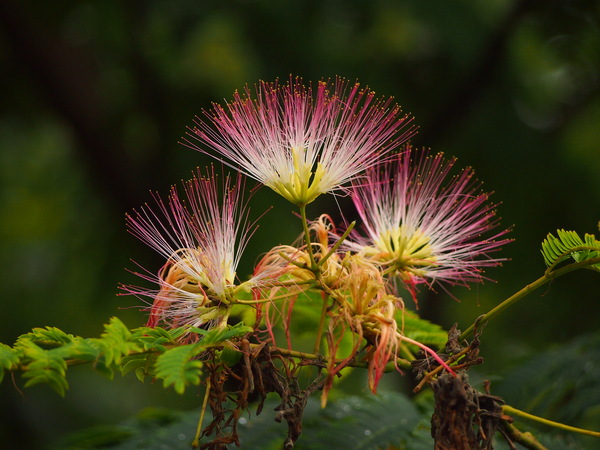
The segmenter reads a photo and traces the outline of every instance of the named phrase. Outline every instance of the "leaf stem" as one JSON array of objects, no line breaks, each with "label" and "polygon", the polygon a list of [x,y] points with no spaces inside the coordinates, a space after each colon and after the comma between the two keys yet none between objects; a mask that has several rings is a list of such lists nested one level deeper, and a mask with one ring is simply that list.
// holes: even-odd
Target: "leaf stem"
[{"label": "leaf stem", "polygon": [[205,396],[204,397],[200,416],[196,432],[195,437],[192,443],[192,448],[194,449],[199,448],[200,444],[200,440],[202,429],[202,425],[204,418],[210,393],[211,383],[210,375],[207,379],[206,384]]},{"label": "leaf stem", "polygon": [[560,429],[567,431],[573,432],[590,436],[600,438],[600,432],[583,429],[574,427],[557,422],[542,418],[517,409],[508,405],[503,405],[502,408],[503,412],[507,414],[517,416]]},{"label": "leaf stem", "polygon": [[318,327],[317,334],[315,341],[314,350],[315,353],[319,353],[320,351],[322,335],[324,327],[326,316],[328,305],[328,297],[323,298],[321,315]]},{"label": "leaf stem", "polygon": [[[532,450],[548,450],[547,447],[543,446],[535,437],[531,432],[522,432],[513,425],[507,422],[501,422],[501,430],[504,435],[505,439],[509,440],[509,446],[514,441],[519,443],[525,447]],[[512,448],[517,448],[513,446]]]},{"label": "leaf stem", "polygon": [[[311,360],[319,363],[326,364],[327,360],[323,355],[307,353],[278,347],[270,347],[270,353],[305,360]],[[412,367],[410,362],[401,358],[396,358],[395,362],[388,363],[390,371],[394,365],[394,364],[405,369],[408,369]],[[345,366],[360,368],[367,368],[370,362],[366,361],[356,361],[352,360]],[[344,359],[335,359],[336,364],[347,360]],[[257,346],[257,344],[251,344],[252,347]],[[385,369],[389,369],[387,365]]]},{"label": "leaf stem", "polygon": [[[290,297],[295,296],[304,291],[294,292],[296,291],[291,291],[291,292],[272,297],[267,298],[263,298],[252,300],[236,299],[234,303],[250,305],[262,303],[268,303],[277,300],[284,299]],[[314,286],[308,286],[307,290]],[[311,285],[313,283],[311,279]]]},{"label": "leaf stem", "polygon": [[311,270],[316,270],[317,266],[315,262],[312,246],[306,213],[306,205],[300,205],[299,207],[301,216],[302,224],[304,232],[307,249],[307,253],[308,253],[311,265]]},{"label": "leaf stem", "polygon": [[526,296],[540,287],[554,279],[573,271],[582,268],[595,265],[600,263],[600,258],[593,258],[580,262],[570,264],[559,269],[548,271],[541,277],[523,288],[482,316],[461,334],[460,339],[465,339],[472,334],[476,326],[482,326],[494,317],[522,298]]},{"label": "leaf stem", "polygon": [[346,230],[336,243],[333,246],[327,254],[320,260],[318,264],[321,266],[335,253],[341,244],[348,236],[354,227],[356,223],[356,221],[352,221],[354,222],[351,222]]}]

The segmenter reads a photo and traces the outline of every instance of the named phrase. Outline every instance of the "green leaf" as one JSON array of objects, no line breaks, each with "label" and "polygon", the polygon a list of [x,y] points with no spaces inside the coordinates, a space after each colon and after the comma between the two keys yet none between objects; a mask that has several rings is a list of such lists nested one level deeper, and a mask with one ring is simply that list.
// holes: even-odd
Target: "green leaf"
[{"label": "green leaf", "polygon": [[202,362],[198,360],[193,359],[206,349],[202,342],[198,343],[183,345],[168,350],[157,358],[155,369],[155,376],[163,381],[164,387],[172,386],[177,393],[183,394],[187,385],[198,385],[201,380],[201,374]]},{"label": "green leaf", "polygon": [[48,326],[44,328],[35,328],[30,332],[19,337],[19,339],[26,339],[36,343],[39,345],[52,346],[59,346],[71,343],[74,339],[74,335],[68,334],[57,328]]},{"label": "green leaf", "polygon": [[135,417],[130,418],[117,425],[98,425],[71,433],[53,444],[50,449],[57,450],[74,449],[81,450],[95,450],[109,448],[113,450],[145,449],[150,450],[173,449],[184,449],[189,450],[198,420],[199,412],[195,411],[187,413],[160,408],[146,408],[138,413]]},{"label": "green leaf", "polygon": [[153,374],[153,368],[157,358],[157,354],[138,354],[132,355],[123,358],[122,362],[121,373],[124,375],[131,372],[135,373],[136,377],[140,382],[144,382],[145,378]]},{"label": "green leaf", "polygon": [[403,333],[404,335],[425,345],[432,346],[439,348],[444,347],[448,339],[448,333],[439,325],[419,317],[415,312],[406,309],[397,311],[396,320],[401,331],[404,324]]},{"label": "green leaf", "polygon": [[[316,330],[318,329],[322,311],[323,300],[319,291],[313,290],[309,290],[298,295],[293,307],[292,319],[290,322],[290,333],[294,349],[300,351],[312,352],[315,346]],[[279,346],[285,346],[284,342],[286,338],[282,327],[277,327],[275,335]],[[341,345],[338,353],[347,356],[353,345]],[[288,320],[284,318],[280,320]],[[325,342],[323,337],[322,342]]]},{"label": "green leaf", "polygon": [[[600,257],[600,241],[597,240],[594,235],[585,234],[583,241],[575,231],[567,231],[560,229],[557,232],[557,237],[549,233],[543,242],[541,251],[546,265],[551,268],[562,262],[571,258],[577,262],[582,262],[591,259]],[[589,267],[595,270],[600,270],[600,263]]]},{"label": "green leaf", "polygon": [[14,349],[4,344],[0,343],[0,383],[4,376],[4,372],[11,370],[19,364],[20,358],[19,353]]},{"label": "green leaf", "polygon": [[[309,398],[304,414],[303,431],[294,448],[301,449],[365,449],[388,448],[426,450],[433,448],[433,441],[429,433],[429,424],[432,408],[421,411],[404,394],[388,391],[379,395],[353,396],[330,402],[325,409],[320,409],[318,397]],[[185,412],[152,408],[144,410],[135,417],[125,421],[116,428],[107,428],[103,435],[100,427],[79,431],[63,439],[56,448],[74,448],[81,449],[106,448],[110,446],[111,450],[122,450],[138,448],[153,450],[168,448],[174,450],[188,450],[194,437],[199,415],[197,410]],[[241,449],[281,450],[287,431],[287,424],[275,422],[273,410],[281,403],[275,399],[268,399],[265,404],[262,413],[258,416],[244,413],[238,426]],[[111,437],[122,436],[120,442],[111,442]],[[209,409],[204,423],[209,423],[211,418]],[[202,438],[201,444],[207,443],[209,438]],[[97,445],[106,441],[109,445]],[[124,436],[126,430],[130,436]]]},{"label": "green leaf", "polygon": [[110,449],[117,448],[121,443],[126,442],[134,435],[133,431],[122,425],[99,425],[71,434],[66,437],[62,438],[58,444],[49,448],[56,450],[85,450],[83,449],[96,450],[110,448]]},{"label": "green leaf", "polygon": [[390,391],[375,395],[371,395],[363,397],[353,396],[338,400],[324,409],[308,410],[304,417],[304,431],[296,446],[299,449],[328,449],[332,448],[363,449],[386,448],[392,447],[417,449],[432,448],[432,443],[428,433],[417,433],[417,428],[421,421],[421,414],[409,399],[400,393]]},{"label": "green leaf", "polygon": [[222,329],[216,329],[206,330],[192,327],[189,330],[194,333],[202,335],[201,344],[206,347],[217,344],[223,343],[228,340],[246,335],[248,333],[254,330],[242,323]]},{"label": "green leaf", "polygon": [[[526,412],[551,420],[577,427],[596,431],[600,431],[600,363],[600,333],[595,333],[580,337],[564,344],[536,354],[510,371],[499,381],[492,383],[492,394],[501,396],[507,404]],[[524,419],[516,418],[515,425],[522,430],[531,430],[536,437],[549,448],[568,448],[579,449],[598,448],[598,439],[548,427]]]},{"label": "green leaf", "polygon": [[[568,343],[537,354],[509,372],[501,382],[492,385],[495,394],[502,395],[507,403],[521,410],[553,420],[585,428],[586,424],[582,422],[588,414],[596,414],[596,420],[600,418],[600,382],[600,332],[580,337]],[[597,422],[592,428],[598,428]]]},{"label": "green leaf", "polygon": [[242,357],[242,352],[234,349],[226,345],[218,354],[219,360],[223,363],[229,367],[231,367],[238,363]]},{"label": "green leaf", "polygon": [[25,357],[31,361],[23,368],[23,377],[29,380],[25,383],[25,387],[29,387],[38,384],[47,384],[56,391],[59,395],[63,396],[68,388],[68,384],[66,380],[66,374],[67,364],[61,355],[53,350],[47,350],[43,349],[33,342],[22,340],[18,346],[23,352]]},{"label": "green leaf", "polygon": [[199,342],[192,344],[182,345],[168,350],[158,357],[155,367],[155,376],[162,380],[165,387],[172,386],[176,392],[182,394],[188,385],[198,385],[201,380],[201,374],[202,362],[196,359],[197,356],[209,347],[215,347],[223,344],[228,340],[243,336],[252,331],[252,328],[246,326],[242,323],[223,329],[219,329],[205,330],[197,328],[191,328],[190,331],[203,336]]},{"label": "green leaf", "polygon": [[92,362],[98,360],[100,353],[99,349],[91,343],[89,339],[85,339],[80,337],[74,337],[71,343],[54,349],[53,352],[67,360],[77,360],[83,362]]},{"label": "green leaf", "polygon": [[100,338],[89,339],[88,342],[97,347],[103,360],[99,361],[98,368],[106,368],[109,372],[113,366],[118,366],[122,358],[128,354],[142,351],[139,345],[131,340],[133,334],[117,317],[112,317],[109,324],[105,325],[105,331]]},{"label": "green leaf", "polygon": [[144,351],[155,351],[162,352],[166,351],[168,345],[173,345],[177,343],[177,337],[183,334],[183,328],[179,328],[174,330],[169,331],[159,327],[155,328],[143,327],[132,330],[131,341],[136,343],[143,348]]}]

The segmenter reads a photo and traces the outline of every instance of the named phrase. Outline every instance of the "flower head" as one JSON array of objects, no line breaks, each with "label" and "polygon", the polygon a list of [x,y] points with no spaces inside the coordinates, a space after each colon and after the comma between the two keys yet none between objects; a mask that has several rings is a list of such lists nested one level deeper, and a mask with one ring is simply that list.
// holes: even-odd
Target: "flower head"
[{"label": "flower head", "polygon": [[129,286],[122,287],[128,293],[150,297],[153,301],[148,326],[162,325],[171,328],[187,325],[197,327],[210,323],[224,323],[232,295],[239,289],[250,289],[259,282],[260,277],[254,278],[240,286],[236,286],[236,269],[242,252],[255,228],[248,221],[248,211],[244,203],[243,194],[244,184],[241,174],[234,180],[227,177],[220,183],[213,169],[205,177],[198,171],[197,176],[184,184],[185,199],[181,198],[176,188],[172,188],[167,203],[155,194],[156,209],[145,206],[126,217],[130,232],[165,257],[166,262],[157,275],[137,274],[158,284],[158,289],[147,289]]},{"label": "flower head", "polygon": [[205,111],[207,122],[198,118],[187,136],[205,145],[213,151],[206,150],[187,138],[183,145],[208,154],[215,155],[225,163],[269,187],[296,205],[307,205],[321,194],[341,189],[343,184],[355,178],[412,135],[414,127],[405,128],[413,119],[401,113],[400,107],[392,104],[392,99],[376,99],[374,92],[356,82],[352,84],[342,78],[318,82],[314,96],[312,86],[305,87],[299,77],[283,85],[261,81],[256,87],[256,98],[247,85],[242,94],[235,92],[233,101],[223,106],[214,103],[212,111]]},{"label": "flower head", "polygon": [[489,253],[498,249],[510,239],[499,239],[509,230],[504,230],[486,237],[498,224],[494,209],[496,205],[488,203],[488,194],[480,191],[481,183],[474,179],[472,168],[467,168],[450,178],[450,172],[456,160],[446,160],[442,154],[431,155],[427,150],[416,150],[407,145],[405,150],[397,155],[392,163],[369,169],[365,183],[354,183],[351,189],[351,196],[363,222],[366,236],[353,232],[348,247],[387,267],[386,272],[398,276],[411,291],[416,284],[439,282],[466,285],[471,282],[481,282],[484,278],[482,274],[484,267],[499,265],[502,260],[489,257]]}]

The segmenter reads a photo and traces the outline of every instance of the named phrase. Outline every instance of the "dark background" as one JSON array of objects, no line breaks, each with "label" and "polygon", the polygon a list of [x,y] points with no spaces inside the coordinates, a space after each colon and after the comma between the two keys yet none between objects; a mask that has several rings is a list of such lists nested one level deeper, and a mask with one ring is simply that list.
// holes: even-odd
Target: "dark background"
[{"label": "dark background", "polygon": [[[146,322],[135,297],[117,297],[119,282],[135,283],[130,258],[154,271],[161,265],[158,257],[126,233],[123,214],[150,199],[150,189],[165,193],[170,185],[190,177],[193,167],[206,165],[210,160],[177,144],[195,115],[248,83],[300,75],[307,81],[340,75],[367,84],[381,95],[394,96],[407,112],[413,113],[421,130],[413,142],[459,158],[458,166],[472,166],[499,206],[503,227],[514,226],[513,242],[501,254],[512,261],[487,273],[496,283],[451,291],[460,303],[443,293],[422,293],[422,315],[447,327],[458,321],[463,330],[478,316],[544,272],[540,244],[547,233],[562,228],[598,234],[600,214],[600,3],[596,1],[427,0],[311,1],[31,1],[0,0],[0,298],[0,341],[9,344],[31,328],[49,325],[86,337],[98,336],[111,315],[118,315],[130,328]],[[110,382],[86,367],[69,370],[70,389],[64,400],[45,386],[18,392],[23,380],[6,378],[0,388],[0,443],[20,442],[21,448],[41,448],[65,432],[98,423],[114,423],[148,405],[198,407],[200,395],[178,396],[151,384],[141,385],[132,375]],[[483,340],[484,374],[494,374],[535,352],[598,329],[600,283],[597,274],[583,271],[557,281],[518,304],[487,327]],[[248,248],[238,275],[245,278],[259,254],[276,244],[288,243],[301,231],[290,206],[265,188],[254,199],[252,210],[257,215],[273,204],[267,220]],[[338,208],[332,198],[321,198],[308,211],[313,216]]]}]

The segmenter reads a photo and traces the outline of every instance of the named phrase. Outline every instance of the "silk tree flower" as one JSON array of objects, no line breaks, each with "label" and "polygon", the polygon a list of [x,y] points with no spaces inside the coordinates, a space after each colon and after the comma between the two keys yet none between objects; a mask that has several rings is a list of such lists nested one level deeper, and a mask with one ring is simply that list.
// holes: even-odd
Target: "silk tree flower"
[{"label": "silk tree flower", "polygon": [[259,285],[261,280],[270,275],[266,272],[236,287],[236,269],[245,246],[256,228],[248,222],[248,210],[243,198],[244,182],[241,174],[234,179],[226,176],[222,182],[212,169],[204,177],[198,169],[196,177],[184,184],[184,198],[180,197],[176,187],[172,187],[167,202],[155,194],[156,208],[152,209],[147,205],[127,216],[126,220],[130,232],[163,256],[167,260],[156,276],[148,272],[136,275],[158,284],[158,290],[131,286],[122,286],[127,293],[153,299],[147,326],[159,326],[174,328],[182,326],[205,327],[222,326],[226,324],[232,298],[241,290],[247,291]]},{"label": "silk tree flower", "polygon": [[499,225],[495,213],[495,205],[488,202],[489,194],[481,191],[481,183],[474,179],[473,169],[467,168],[452,177],[451,172],[456,160],[446,160],[442,154],[431,155],[427,150],[416,150],[407,145],[404,151],[398,154],[391,163],[368,169],[366,182],[355,182],[350,190],[353,201],[363,222],[366,237],[354,230],[345,246],[385,266],[386,273],[397,276],[412,293],[414,298],[416,284],[426,283],[431,286],[434,282],[466,286],[472,282],[482,282],[484,268],[499,265],[504,259],[493,258],[488,255],[511,240],[502,238],[508,231],[491,232]]},{"label": "silk tree flower", "polygon": [[[216,157],[224,163],[269,187],[296,205],[303,206],[311,202],[321,194],[340,190],[343,184],[359,176],[367,168],[373,165],[414,133],[414,127],[410,126],[412,118],[402,113],[400,107],[391,103],[393,99],[377,98],[371,89],[338,77],[333,81],[319,81],[314,94],[312,85],[306,87],[300,78],[293,78],[285,85],[260,81],[255,90],[255,96],[247,85],[242,93],[235,91],[233,101],[222,106],[215,103],[211,111],[204,111],[205,121],[197,117],[183,144],[191,148]],[[206,147],[199,146],[193,141],[198,141]]]}]

